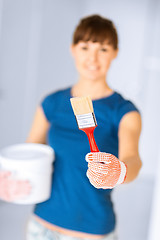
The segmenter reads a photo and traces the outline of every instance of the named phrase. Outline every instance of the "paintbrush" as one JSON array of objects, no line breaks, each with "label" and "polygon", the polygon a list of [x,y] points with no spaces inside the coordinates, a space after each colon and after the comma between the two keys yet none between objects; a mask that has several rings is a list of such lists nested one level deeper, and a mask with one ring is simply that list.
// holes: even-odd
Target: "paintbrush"
[{"label": "paintbrush", "polygon": [[86,97],[78,97],[72,98],[70,99],[74,114],[76,118],[79,129],[85,132],[88,138],[91,151],[92,152],[99,152],[99,150],[95,141],[94,134],[94,130],[97,126],[97,124],[93,108],[93,106],[91,98],[88,96]]}]

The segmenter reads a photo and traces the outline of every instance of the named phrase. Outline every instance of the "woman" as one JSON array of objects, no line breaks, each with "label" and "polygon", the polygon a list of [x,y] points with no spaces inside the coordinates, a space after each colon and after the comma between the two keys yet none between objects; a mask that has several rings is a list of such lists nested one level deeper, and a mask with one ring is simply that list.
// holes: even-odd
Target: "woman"
[{"label": "woman", "polygon": [[[27,240],[38,239],[46,240],[61,239],[94,239],[113,240],[117,239],[115,231],[116,226],[115,215],[111,199],[112,188],[123,182],[128,183],[136,178],[142,165],[138,151],[138,144],[141,128],[141,118],[139,112],[133,103],[123,98],[121,95],[110,88],[106,80],[110,65],[116,57],[118,53],[118,39],[116,29],[111,21],[98,15],[92,15],[81,20],[74,33],[71,49],[72,54],[78,74],[78,80],[76,84],[69,88],[54,92],[45,97],[41,104],[37,109],[31,130],[27,140],[28,143],[46,143],[53,147],[55,154],[54,170],[51,196],[49,200],[36,205],[34,213],[29,222]],[[78,129],[70,103],[70,98],[74,97],[89,96],[92,98],[95,115],[97,120],[98,126],[95,130],[95,138],[101,153],[89,153],[89,145],[86,137],[84,133]],[[102,159],[106,163],[102,165]]]}]

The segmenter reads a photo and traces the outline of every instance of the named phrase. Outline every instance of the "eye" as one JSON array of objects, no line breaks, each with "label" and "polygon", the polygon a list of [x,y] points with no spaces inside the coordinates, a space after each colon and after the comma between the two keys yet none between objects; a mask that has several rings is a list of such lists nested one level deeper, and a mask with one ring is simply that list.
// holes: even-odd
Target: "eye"
[{"label": "eye", "polygon": [[100,51],[105,52],[109,51],[108,50],[107,48],[101,48]]},{"label": "eye", "polygon": [[82,50],[88,50],[88,47],[86,46],[81,47]]}]

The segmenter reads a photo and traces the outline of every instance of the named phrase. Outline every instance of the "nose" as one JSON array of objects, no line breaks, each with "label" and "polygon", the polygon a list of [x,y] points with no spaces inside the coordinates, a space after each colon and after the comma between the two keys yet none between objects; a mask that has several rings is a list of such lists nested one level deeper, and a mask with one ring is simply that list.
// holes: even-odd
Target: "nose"
[{"label": "nose", "polygon": [[97,56],[98,58],[97,53],[97,51],[93,50],[89,52],[88,58],[90,62],[96,62],[97,60]]}]

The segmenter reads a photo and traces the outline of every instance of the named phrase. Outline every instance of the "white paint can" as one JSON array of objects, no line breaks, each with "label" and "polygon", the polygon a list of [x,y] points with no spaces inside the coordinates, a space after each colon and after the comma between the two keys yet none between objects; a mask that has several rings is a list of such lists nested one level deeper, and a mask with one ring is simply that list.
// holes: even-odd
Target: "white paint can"
[{"label": "white paint can", "polygon": [[31,186],[31,191],[29,195],[20,199],[13,201],[13,203],[24,204],[33,204],[45,201],[50,198],[51,186],[51,182],[53,170],[54,152],[52,148],[48,146],[43,144],[29,143],[25,143],[21,144],[18,144],[10,146],[0,150],[0,171],[7,171],[11,172],[11,177],[16,179],[23,180],[28,180]]}]

